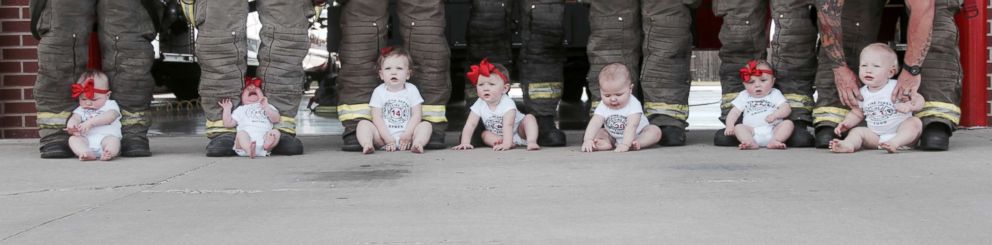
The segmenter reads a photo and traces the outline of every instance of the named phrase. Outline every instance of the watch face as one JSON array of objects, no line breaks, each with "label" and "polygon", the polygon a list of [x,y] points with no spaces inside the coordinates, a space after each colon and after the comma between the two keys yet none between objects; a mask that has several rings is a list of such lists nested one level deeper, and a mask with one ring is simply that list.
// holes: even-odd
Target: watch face
[{"label": "watch face", "polygon": [[904,65],[904,69],[906,69],[906,71],[912,75],[918,75],[921,73],[921,69],[920,66],[910,66]]}]

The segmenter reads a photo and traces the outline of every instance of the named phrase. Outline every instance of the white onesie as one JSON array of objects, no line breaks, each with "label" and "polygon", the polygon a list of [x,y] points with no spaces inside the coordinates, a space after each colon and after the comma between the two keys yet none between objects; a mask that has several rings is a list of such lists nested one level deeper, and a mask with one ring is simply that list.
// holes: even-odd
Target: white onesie
[{"label": "white onesie", "polygon": [[398,146],[400,138],[405,131],[413,112],[413,107],[422,104],[424,100],[420,94],[416,86],[407,82],[403,90],[395,92],[388,91],[386,84],[381,84],[374,89],[369,105],[375,109],[381,109],[384,123]]},{"label": "white onesie", "polygon": [[[263,148],[265,134],[273,128],[273,124],[265,114],[260,103],[253,103],[251,104],[243,104],[236,108],[232,113],[232,119],[237,122],[237,131],[245,131],[249,136],[251,141],[255,143],[255,148],[256,156],[267,156],[270,154]],[[240,156],[249,156],[248,151],[239,148],[236,144],[233,150]],[[269,108],[276,110],[276,108],[269,103]]]},{"label": "white onesie", "polygon": [[781,106],[785,105],[787,101],[779,90],[773,88],[768,95],[760,98],[752,97],[746,90],[739,93],[737,97],[731,102],[736,109],[743,111],[743,124],[753,128],[754,132],[754,139],[757,144],[762,147],[766,146],[773,136],[773,128],[784,120],[779,119],[771,123],[766,122],[766,118],[777,110]]},{"label": "white onesie", "polygon": [[885,143],[895,136],[901,123],[912,116],[911,112],[904,113],[896,111],[895,106],[891,100],[891,94],[898,80],[890,79],[886,85],[880,90],[876,92],[871,92],[867,86],[863,86],[860,90],[864,100],[858,104],[862,108],[867,126],[880,137],[879,143]]},{"label": "white onesie", "polygon": [[122,137],[121,129],[122,125],[120,121],[121,117],[120,109],[115,100],[108,100],[100,109],[85,109],[81,106],[76,108],[72,113],[79,115],[81,119],[80,123],[85,122],[105,112],[112,111],[117,112],[118,116],[110,124],[106,125],[92,127],[85,136],[87,139],[90,150],[96,153],[97,158],[101,157],[103,151],[102,146],[102,140],[108,136]]},{"label": "white onesie", "polygon": [[635,135],[640,134],[650,123],[647,117],[643,113],[642,104],[635,97],[631,96],[629,102],[622,108],[616,110],[609,107],[602,103],[598,105],[594,112],[595,115],[601,116],[605,119],[603,125],[607,132],[618,142],[622,143],[624,139],[624,135],[623,134],[627,124],[627,117],[634,114],[641,114],[639,123],[635,132]]},{"label": "white onesie", "polygon": [[503,95],[495,110],[491,110],[484,100],[478,99],[470,108],[472,112],[477,114],[487,130],[498,136],[503,136],[503,116],[507,111],[512,110],[516,111],[516,115],[514,121],[512,129],[508,129],[513,133],[513,143],[520,146],[524,146],[528,144],[524,139],[520,137],[518,130],[519,126],[525,115],[518,111],[514,102],[508,95]]}]

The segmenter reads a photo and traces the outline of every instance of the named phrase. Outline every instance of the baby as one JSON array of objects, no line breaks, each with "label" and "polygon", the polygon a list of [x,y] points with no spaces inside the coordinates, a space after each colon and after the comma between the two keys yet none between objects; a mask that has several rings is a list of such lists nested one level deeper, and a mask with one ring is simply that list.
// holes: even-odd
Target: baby
[{"label": "baby", "polygon": [[[727,136],[736,136],[741,143],[738,148],[742,150],[757,149],[764,146],[770,149],[785,149],[786,145],[782,143],[789,138],[793,130],[794,124],[786,118],[790,115],[791,109],[782,93],[773,87],[776,80],[769,64],[762,60],[751,60],[740,72],[746,90],[739,93],[732,103],[733,107],[727,116],[725,122],[726,128],[724,132]],[[743,124],[735,124],[743,113]]]},{"label": "baby", "polygon": [[365,154],[373,153],[376,148],[381,147],[387,151],[402,150],[409,150],[415,153],[422,153],[425,145],[428,141],[432,132],[431,124],[421,120],[423,99],[416,86],[407,82],[412,74],[411,66],[412,60],[406,51],[399,48],[387,47],[382,49],[381,55],[379,59],[379,77],[384,82],[374,89],[370,102],[372,121],[364,120],[359,121],[356,132],[356,136]]},{"label": "baby", "polygon": [[[847,153],[859,150],[863,147],[874,148],[884,148],[890,153],[894,153],[902,147],[914,144],[922,132],[922,123],[920,119],[913,116],[912,112],[922,110],[925,101],[920,93],[911,94],[909,101],[892,102],[892,93],[898,81],[891,79],[898,71],[898,59],[896,53],[885,44],[877,43],[867,46],[862,50],[860,58],[859,77],[864,85],[860,90],[864,100],[859,103],[858,108],[854,108],[848,113],[843,121],[835,127],[835,134],[840,135],[849,129],[850,131],[844,140],[834,139],[830,144],[831,151],[839,153]],[[868,127],[856,127],[862,120],[866,121]]]},{"label": "baby", "polygon": [[70,134],[69,145],[72,151],[78,156],[80,161],[86,161],[99,159],[105,161],[113,159],[119,153],[121,133],[121,111],[116,101],[110,99],[109,82],[107,76],[99,71],[92,70],[84,73],[72,87],[72,96],[78,99],[79,105],[73,112],[67,123],[66,131]]},{"label": "baby", "polygon": [[516,145],[526,145],[528,150],[536,150],[540,149],[537,142],[538,127],[535,116],[528,114],[526,116],[517,110],[514,101],[506,94],[510,87],[509,73],[504,67],[498,64],[490,64],[487,58],[482,60],[479,65],[471,65],[471,72],[467,73],[468,78],[475,87],[479,98],[471,107],[471,111],[463,129],[460,144],[451,149],[458,150],[473,149],[474,147],[470,142],[476,127],[480,120],[484,123],[485,129],[482,134],[483,143],[493,147],[493,150],[500,151],[512,149]]},{"label": "baby", "polygon": [[262,82],[259,78],[249,77],[245,79],[245,85],[241,97],[241,104],[232,112],[232,103],[230,99],[225,99],[217,103],[223,108],[223,119],[224,127],[230,128],[237,127],[237,132],[233,149],[239,156],[247,156],[251,158],[258,156],[268,156],[270,152],[278,143],[281,133],[272,126],[280,121],[280,115],[277,109],[269,104],[261,89]]},{"label": "baby", "polygon": [[581,151],[586,152],[612,150],[616,152],[625,152],[631,150],[636,150],[656,144],[662,138],[662,133],[659,127],[650,124],[648,119],[643,113],[642,104],[632,95],[633,87],[629,72],[625,65],[618,63],[613,63],[604,67],[599,75],[600,92],[602,100],[601,104],[597,106],[585,132]]}]

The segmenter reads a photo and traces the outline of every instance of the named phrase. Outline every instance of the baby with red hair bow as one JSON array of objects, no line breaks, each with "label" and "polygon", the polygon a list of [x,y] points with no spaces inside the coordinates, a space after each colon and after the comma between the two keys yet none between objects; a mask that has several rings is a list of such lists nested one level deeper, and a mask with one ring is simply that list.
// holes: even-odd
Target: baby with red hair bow
[{"label": "baby with red hair bow", "polygon": [[[733,107],[726,117],[726,127],[724,134],[728,136],[736,136],[740,142],[739,149],[744,150],[766,147],[770,149],[785,149],[786,145],[782,143],[789,138],[795,125],[787,118],[790,114],[791,109],[784,96],[778,89],[774,88],[775,77],[770,65],[765,60],[750,60],[740,72],[746,90],[739,93],[731,103]],[[737,125],[738,119],[743,115],[743,123]]]},{"label": "baby with red hair bow", "polygon": [[510,88],[509,72],[500,64],[490,64],[487,58],[482,60],[479,65],[471,65],[471,71],[467,73],[468,80],[475,86],[479,99],[470,107],[471,111],[463,129],[460,144],[451,148],[455,150],[474,149],[471,139],[479,122],[482,121],[485,128],[482,134],[483,142],[487,145],[492,146],[494,151],[502,151],[511,149],[515,146],[526,146],[528,150],[536,150],[541,149],[537,143],[538,127],[536,119],[532,114],[525,115],[517,110],[514,101],[506,94]]},{"label": "baby with red hair bow", "polygon": [[246,77],[244,87],[241,96],[241,104],[232,112],[233,103],[230,98],[224,99],[217,103],[223,108],[222,116],[224,127],[231,128],[236,127],[237,132],[233,149],[239,156],[247,156],[251,158],[258,156],[268,156],[273,148],[277,145],[280,137],[280,132],[273,126],[280,122],[280,115],[277,109],[269,103],[261,88],[262,80],[255,77]]},{"label": "baby with red hair bow", "polygon": [[120,121],[121,117],[120,109],[116,101],[110,99],[109,81],[106,75],[99,71],[91,70],[82,74],[76,83],[72,85],[72,97],[78,98],[79,104],[68,120],[66,131],[70,134],[69,143],[70,148],[81,161],[86,161],[99,159],[104,161],[111,160],[119,154],[122,125]]}]

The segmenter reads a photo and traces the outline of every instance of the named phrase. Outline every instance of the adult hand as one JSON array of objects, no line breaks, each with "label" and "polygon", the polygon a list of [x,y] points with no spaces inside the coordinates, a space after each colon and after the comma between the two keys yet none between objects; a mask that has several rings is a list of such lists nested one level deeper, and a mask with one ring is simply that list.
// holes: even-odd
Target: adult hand
[{"label": "adult hand", "polygon": [[915,93],[917,93],[921,82],[921,75],[914,76],[903,70],[898,77],[897,83],[895,89],[893,89],[892,98],[892,102],[907,101],[911,100],[911,96]]},{"label": "adult hand", "polygon": [[858,108],[858,102],[863,100],[860,91],[856,77],[852,70],[846,66],[841,66],[833,69],[835,84],[839,98],[842,104],[851,108]]}]

